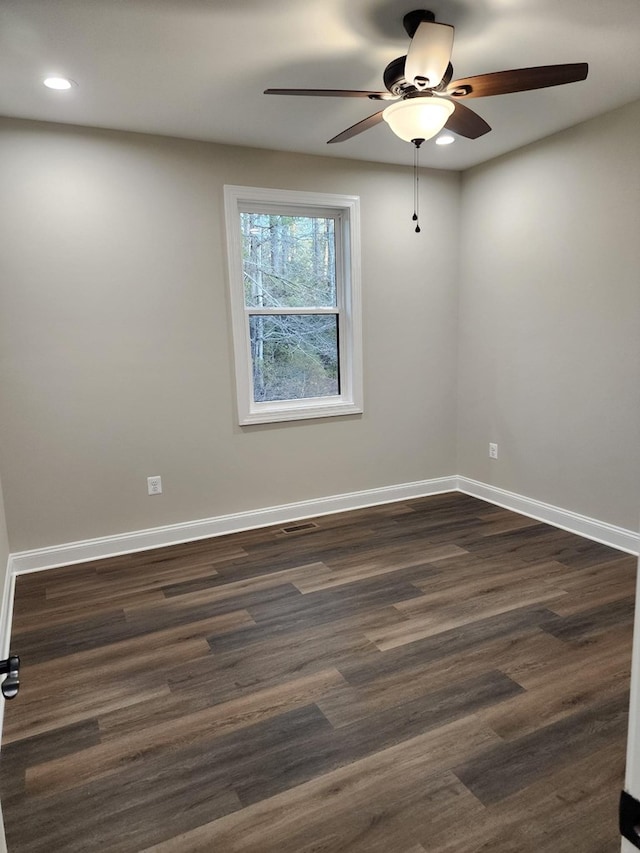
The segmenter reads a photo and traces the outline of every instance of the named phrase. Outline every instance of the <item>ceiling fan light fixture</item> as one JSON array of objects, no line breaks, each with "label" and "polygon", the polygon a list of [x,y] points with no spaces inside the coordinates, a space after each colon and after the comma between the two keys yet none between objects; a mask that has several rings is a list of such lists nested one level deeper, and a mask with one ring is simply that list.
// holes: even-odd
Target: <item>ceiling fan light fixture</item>
[{"label": "ceiling fan light fixture", "polygon": [[454,26],[427,21],[423,21],[419,25],[412,39],[406,59],[404,76],[407,82],[419,89],[432,88],[438,86],[445,74],[451,57],[454,35]]},{"label": "ceiling fan light fixture", "polygon": [[455,109],[455,104],[448,99],[432,97],[417,97],[397,102],[384,109],[383,117],[395,134],[405,141],[411,142],[415,139],[427,140],[436,135],[444,126]]}]

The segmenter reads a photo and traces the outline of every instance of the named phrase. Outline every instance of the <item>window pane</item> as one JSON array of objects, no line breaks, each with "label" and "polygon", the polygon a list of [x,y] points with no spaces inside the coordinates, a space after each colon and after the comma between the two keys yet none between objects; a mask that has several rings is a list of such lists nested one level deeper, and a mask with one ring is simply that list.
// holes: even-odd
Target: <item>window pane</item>
[{"label": "window pane", "polygon": [[243,275],[246,307],[336,307],[335,220],[330,218],[257,213],[240,213],[243,250]]},{"label": "window pane", "polygon": [[254,315],[250,317],[250,336],[253,367],[254,401],[259,402],[282,400],[291,400],[339,394],[338,331],[338,317],[333,315]]}]

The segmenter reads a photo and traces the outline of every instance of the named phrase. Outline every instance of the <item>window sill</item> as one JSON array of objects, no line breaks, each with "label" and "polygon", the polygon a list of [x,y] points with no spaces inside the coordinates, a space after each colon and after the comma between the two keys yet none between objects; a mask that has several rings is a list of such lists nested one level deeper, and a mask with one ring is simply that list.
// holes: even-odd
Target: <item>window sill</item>
[{"label": "window sill", "polygon": [[364,408],[359,404],[342,400],[334,402],[307,403],[297,406],[288,401],[281,406],[276,403],[262,404],[255,404],[255,408],[245,414],[240,415],[239,422],[241,426],[267,423],[282,422],[362,414]]}]

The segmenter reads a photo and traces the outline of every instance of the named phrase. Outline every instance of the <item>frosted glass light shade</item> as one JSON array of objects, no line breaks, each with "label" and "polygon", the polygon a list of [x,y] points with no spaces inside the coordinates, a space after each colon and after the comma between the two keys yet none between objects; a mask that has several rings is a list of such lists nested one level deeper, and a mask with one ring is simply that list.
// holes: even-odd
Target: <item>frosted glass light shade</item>
[{"label": "frosted glass light shade", "polygon": [[414,85],[419,89],[436,87],[441,81],[446,71],[451,57],[454,34],[454,27],[450,25],[425,21],[420,23],[414,35],[410,45],[405,64],[405,78],[408,83]]},{"label": "frosted glass light shade", "polygon": [[383,117],[397,136],[406,141],[417,139],[427,140],[436,135],[444,126],[455,109],[455,104],[450,100],[433,96],[434,97],[418,97],[396,102],[386,108],[383,112]]}]

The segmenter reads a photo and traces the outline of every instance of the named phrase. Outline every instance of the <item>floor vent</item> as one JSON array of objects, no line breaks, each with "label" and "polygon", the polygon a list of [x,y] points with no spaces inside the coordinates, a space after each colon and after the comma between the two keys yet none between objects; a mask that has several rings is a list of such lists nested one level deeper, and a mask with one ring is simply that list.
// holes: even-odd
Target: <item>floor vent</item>
[{"label": "floor vent", "polygon": [[287,534],[311,529],[318,528],[319,525],[313,522],[305,522],[299,524],[288,526],[281,529],[282,532]]}]

